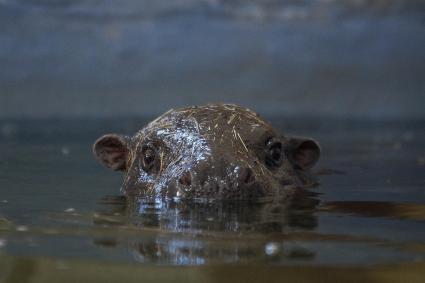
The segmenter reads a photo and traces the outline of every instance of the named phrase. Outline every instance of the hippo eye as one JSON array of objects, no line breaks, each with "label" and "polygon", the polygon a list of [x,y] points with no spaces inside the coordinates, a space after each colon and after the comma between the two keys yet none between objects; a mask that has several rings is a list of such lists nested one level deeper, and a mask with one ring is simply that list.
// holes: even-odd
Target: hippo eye
[{"label": "hippo eye", "polygon": [[157,149],[150,145],[144,145],[142,148],[142,166],[143,170],[149,173],[153,170],[156,164],[157,156]]},{"label": "hippo eye", "polygon": [[267,166],[272,167],[280,167],[282,164],[283,159],[282,144],[280,141],[274,138],[270,138],[266,143],[266,155],[265,162]]}]

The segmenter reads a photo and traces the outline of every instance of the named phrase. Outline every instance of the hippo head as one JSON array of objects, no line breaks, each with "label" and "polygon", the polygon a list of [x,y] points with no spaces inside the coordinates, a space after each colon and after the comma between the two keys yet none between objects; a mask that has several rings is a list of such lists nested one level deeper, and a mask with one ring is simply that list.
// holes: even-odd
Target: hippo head
[{"label": "hippo head", "polygon": [[305,184],[304,173],[316,163],[320,154],[319,146],[314,140],[306,138],[286,137],[275,130],[255,113],[248,109],[239,106],[226,104],[216,104],[169,111],[150,123],[132,137],[113,134],[104,135],[95,142],[93,150],[97,159],[111,169],[123,171],[125,175],[122,189],[126,196],[162,197],[176,199],[219,199],[248,200],[273,199],[287,196],[290,188]]}]

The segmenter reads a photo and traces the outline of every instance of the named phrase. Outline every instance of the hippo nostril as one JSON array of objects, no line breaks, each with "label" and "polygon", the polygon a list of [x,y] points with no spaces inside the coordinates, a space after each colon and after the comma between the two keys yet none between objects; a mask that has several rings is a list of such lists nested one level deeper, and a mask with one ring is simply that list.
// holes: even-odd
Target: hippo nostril
[{"label": "hippo nostril", "polygon": [[255,180],[255,176],[253,171],[251,168],[247,167],[248,168],[244,168],[240,171],[239,178],[240,181],[245,184],[250,184],[254,182]]},{"label": "hippo nostril", "polygon": [[182,175],[179,180],[180,184],[188,186],[192,185],[191,184],[192,180],[190,172],[186,171],[185,171]]}]

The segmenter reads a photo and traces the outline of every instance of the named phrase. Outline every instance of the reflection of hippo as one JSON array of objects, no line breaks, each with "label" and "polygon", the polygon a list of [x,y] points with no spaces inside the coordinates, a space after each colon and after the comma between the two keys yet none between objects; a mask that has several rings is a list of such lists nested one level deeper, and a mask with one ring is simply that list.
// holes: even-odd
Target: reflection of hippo
[{"label": "reflection of hippo", "polygon": [[306,177],[306,171],[312,167],[319,158],[320,152],[318,144],[313,139],[286,137],[280,134],[255,113],[248,109],[239,106],[226,104],[214,104],[198,107],[192,107],[169,111],[150,123],[133,137],[109,134],[98,139],[94,145],[94,154],[101,163],[114,170],[121,170],[125,172],[123,191],[128,196],[149,196],[186,199],[238,199],[261,200],[286,198],[293,187],[311,182]]},{"label": "reflection of hippo", "polygon": [[[302,240],[312,240],[310,232],[317,227],[317,220],[314,213],[318,202],[314,193],[301,189],[296,191],[291,202],[280,203],[270,202],[265,203],[233,202],[224,201],[209,203],[202,203],[189,201],[152,203],[142,201],[137,198],[107,197],[103,201],[102,211],[96,212],[95,224],[104,227],[126,227],[124,234],[114,229],[117,233],[106,234],[94,240],[95,244],[101,247],[127,250],[137,261],[144,263],[152,263],[186,265],[214,263],[273,262],[285,262],[295,260],[312,260],[316,253],[303,245]],[[290,233],[295,232],[295,236]]]}]

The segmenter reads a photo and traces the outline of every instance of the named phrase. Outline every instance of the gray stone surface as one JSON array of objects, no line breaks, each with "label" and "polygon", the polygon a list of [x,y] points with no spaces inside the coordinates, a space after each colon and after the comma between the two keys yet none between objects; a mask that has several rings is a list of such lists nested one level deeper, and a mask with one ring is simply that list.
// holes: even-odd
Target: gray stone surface
[{"label": "gray stone surface", "polygon": [[336,117],[363,117],[377,119],[425,118],[425,6],[423,1],[233,1],[208,0],[152,1],[38,0],[24,1],[0,0],[0,118],[11,117],[100,117],[156,115],[172,107],[218,101],[240,103],[268,115],[298,115]]}]

